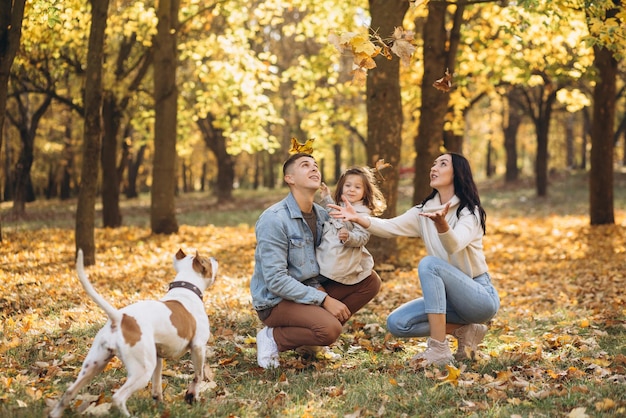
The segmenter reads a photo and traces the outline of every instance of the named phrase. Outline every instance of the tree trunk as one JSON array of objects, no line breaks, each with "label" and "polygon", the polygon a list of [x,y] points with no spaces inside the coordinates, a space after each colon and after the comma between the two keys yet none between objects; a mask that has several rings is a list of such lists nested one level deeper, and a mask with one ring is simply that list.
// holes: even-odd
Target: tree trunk
[{"label": "tree trunk", "polygon": [[155,111],[155,140],[153,164],[153,176],[151,190],[151,229],[154,234],[171,234],[179,231],[175,213],[176,171],[177,100],[178,94],[176,83],[178,15],[180,5],[179,0],[161,0],[158,6],[157,15],[158,19],[156,36],[154,42],[154,89]]},{"label": "tree trunk", "polygon": [[463,143],[463,136],[456,134],[452,131],[446,130],[443,134],[443,143],[446,150],[451,152],[462,153]]},{"label": "tree trunk", "polygon": [[618,64],[611,51],[605,48],[595,46],[594,51],[595,55],[594,64],[600,74],[593,93],[593,118],[591,132],[590,175],[589,185],[590,211],[590,225],[614,224],[613,167],[613,156],[614,152],[613,139],[616,98],[616,83]]},{"label": "tree trunk", "polygon": [[339,143],[334,143],[333,146],[334,163],[333,178],[333,184],[337,184],[338,180],[341,175],[342,169],[341,159],[342,145]]},{"label": "tree trunk", "polygon": [[[26,0],[0,0],[0,152],[2,148],[4,135],[4,124],[6,108],[9,77],[10,77],[10,70],[19,47],[22,29],[22,24]],[[2,242],[2,223],[0,218],[0,242]]]},{"label": "tree trunk", "polygon": [[59,195],[61,200],[66,200],[70,198],[72,193],[72,174],[74,170],[73,164],[74,160],[74,150],[72,138],[72,115],[68,111],[64,120],[66,124],[65,126],[63,143],[64,149],[63,153],[62,170]]},{"label": "tree trunk", "polygon": [[214,119],[210,113],[204,118],[198,120],[198,125],[202,133],[206,145],[213,153],[217,162],[217,177],[215,193],[219,202],[226,202],[232,199],[232,195],[235,173],[234,167],[235,163],[234,157],[227,152],[226,140],[221,129],[216,129],[213,125]]},{"label": "tree trunk", "polygon": [[574,145],[575,137],[576,113],[569,113],[564,116],[565,120],[563,121],[564,127],[565,136],[566,144],[566,167],[570,169],[575,168],[576,164],[575,159],[575,152]]},{"label": "tree trunk", "polygon": [[103,137],[101,161],[102,165],[102,213],[103,227],[115,228],[122,225],[122,217],[119,204],[120,198],[119,183],[117,165],[117,140],[121,119],[121,115],[116,106],[114,96],[109,92],[104,96],[102,113],[103,117]]},{"label": "tree trunk", "polygon": [[511,183],[517,181],[519,174],[518,162],[517,143],[517,137],[518,131],[523,119],[523,110],[519,105],[519,98],[515,98],[520,92],[516,89],[512,89],[507,94],[507,101],[506,112],[503,123],[504,146],[506,155],[506,162],[505,183]]},{"label": "tree trunk", "polygon": [[433,87],[433,82],[442,77],[447,69],[452,74],[455,68],[446,68],[449,64],[449,55],[446,48],[447,34],[445,25],[447,9],[447,2],[431,1],[428,5],[428,15],[423,31],[423,62],[424,72],[421,87],[422,101],[417,135],[414,140],[414,144],[417,155],[415,161],[413,203],[417,205],[431,191],[429,173],[432,163],[441,153],[441,147],[443,143],[444,121],[448,106],[449,93],[440,91]]},{"label": "tree trunk", "polygon": [[37,129],[39,122],[51,103],[52,99],[51,96],[46,96],[44,100],[35,111],[31,113],[30,104],[23,101],[19,94],[16,98],[19,113],[19,117],[10,117],[19,132],[22,146],[14,174],[15,183],[14,187],[13,214],[16,218],[22,217],[25,213],[25,202],[34,200],[34,196],[32,196],[31,169],[34,158],[34,143]]},{"label": "tree trunk", "polygon": [[536,193],[538,197],[547,197],[548,171],[548,132],[549,120],[542,120],[535,125],[537,132],[536,136],[537,138],[537,147],[534,170],[535,174],[535,181]]},{"label": "tree trunk", "polygon": [[88,47],[85,92],[84,140],[81,173],[81,181],[77,207],[75,232],[76,250],[82,249],[84,254],[84,265],[93,265],[95,261],[95,205],[96,201],[102,128],[101,114],[102,110],[102,74],[104,51],[105,29],[106,29],[109,0],[90,0],[91,8],[91,23]]},{"label": "tree trunk", "polygon": [[493,145],[491,140],[488,140],[487,146],[486,167],[486,176],[487,178],[491,178],[495,173],[495,161],[494,153],[495,153]]},{"label": "tree trunk", "polygon": [[[134,160],[130,151],[127,158],[128,168],[128,181],[125,192],[126,198],[130,199],[138,197],[137,182],[138,177],[139,169],[143,163],[145,152],[147,147],[145,144],[140,147]],[[124,143],[125,148],[131,145]]]},{"label": "tree trunk", "polygon": [[591,135],[592,124],[591,120],[591,116],[587,107],[583,108],[583,131],[581,149],[581,162],[579,168],[583,170],[587,169],[588,159],[588,154],[587,150]]},{"label": "tree trunk", "polygon": [[[373,167],[378,159],[383,159],[395,168],[385,173],[385,181],[379,185],[387,201],[387,208],[381,216],[387,218],[396,216],[399,177],[398,172],[401,154],[403,116],[399,75],[400,61],[397,57],[391,60],[381,57],[377,62],[377,67],[368,71],[366,104],[368,121],[367,150],[368,164]],[[409,6],[409,2],[402,0],[369,0],[370,14],[372,18],[371,26],[384,38],[388,36],[394,32],[394,28],[402,22]],[[378,263],[385,262],[396,253],[397,245],[395,239],[384,239],[372,237],[368,244],[368,249]]]}]

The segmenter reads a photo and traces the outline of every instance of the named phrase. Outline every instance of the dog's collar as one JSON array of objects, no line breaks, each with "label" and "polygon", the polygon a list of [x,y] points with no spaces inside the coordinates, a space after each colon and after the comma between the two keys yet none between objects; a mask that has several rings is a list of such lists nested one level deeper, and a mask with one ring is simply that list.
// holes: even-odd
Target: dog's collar
[{"label": "dog's collar", "polygon": [[200,289],[196,286],[191,283],[183,281],[174,281],[176,282],[171,282],[169,285],[169,290],[181,287],[190,290],[196,294],[201,300],[203,300],[202,293]]}]

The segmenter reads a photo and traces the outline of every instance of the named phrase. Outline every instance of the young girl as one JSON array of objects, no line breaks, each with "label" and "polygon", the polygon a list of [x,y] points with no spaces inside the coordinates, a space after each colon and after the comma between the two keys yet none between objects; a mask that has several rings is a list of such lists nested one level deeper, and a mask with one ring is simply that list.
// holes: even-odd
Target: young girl
[{"label": "young girl", "polygon": [[[332,218],[324,223],[322,240],[316,251],[316,255],[321,275],[336,282],[349,285],[357,283],[368,277],[372,274],[374,263],[373,257],[365,247],[370,237],[370,233],[357,223]],[[339,179],[333,200],[327,187],[323,182],[321,187],[322,205],[327,208],[329,204],[342,204],[344,196],[359,215],[380,215],[386,207],[384,196],[378,187],[371,171],[367,168],[353,167],[344,172]]]}]

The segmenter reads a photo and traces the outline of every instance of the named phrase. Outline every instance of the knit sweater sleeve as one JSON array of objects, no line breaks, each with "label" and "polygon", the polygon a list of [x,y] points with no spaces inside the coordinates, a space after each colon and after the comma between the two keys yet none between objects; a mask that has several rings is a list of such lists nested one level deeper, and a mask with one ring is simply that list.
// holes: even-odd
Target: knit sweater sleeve
[{"label": "knit sweater sleeve", "polygon": [[373,235],[386,238],[398,236],[413,237],[422,237],[422,232],[421,223],[419,217],[420,209],[413,207],[402,214],[393,218],[388,219],[384,219],[373,217],[368,217],[371,222],[368,231]]},{"label": "knit sweater sleeve", "polygon": [[454,254],[468,247],[478,237],[482,236],[482,228],[477,215],[464,208],[461,212],[457,222],[447,231],[439,234],[440,241],[448,254]]}]

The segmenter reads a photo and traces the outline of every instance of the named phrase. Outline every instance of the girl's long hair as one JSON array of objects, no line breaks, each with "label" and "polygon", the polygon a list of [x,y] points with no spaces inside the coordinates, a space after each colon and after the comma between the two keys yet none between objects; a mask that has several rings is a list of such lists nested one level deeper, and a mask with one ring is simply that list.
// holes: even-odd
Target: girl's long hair
[{"label": "girl's long hair", "polygon": [[[482,206],[476,185],[474,181],[473,176],[469,162],[465,157],[460,154],[452,152],[444,153],[451,156],[453,169],[453,180],[455,195],[460,199],[460,204],[456,212],[457,216],[460,216],[461,211],[466,207],[473,213],[478,210],[481,226],[485,235],[486,233],[486,212]],[[434,189],[417,207],[423,207],[426,202],[434,197],[438,192]]]},{"label": "girl's long hair", "polygon": [[334,199],[337,204],[341,204],[342,202],[343,187],[348,175],[356,175],[361,177],[363,181],[364,187],[363,205],[370,209],[373,215],[377,216],[383,213],[386,208],[386,201],[382,192],[379,188],[373,175],[369,168],[356,167],[352,167],[343,172],[340,177],[335,188]]}]

